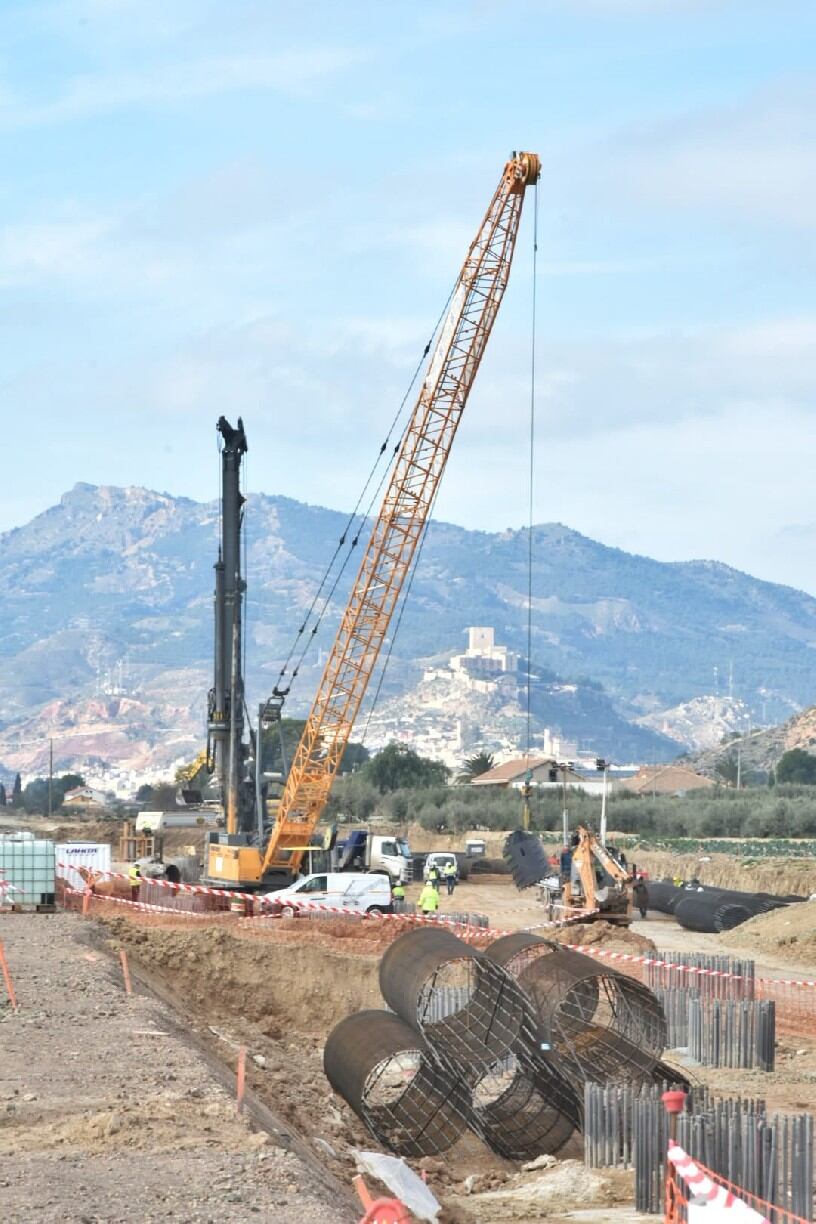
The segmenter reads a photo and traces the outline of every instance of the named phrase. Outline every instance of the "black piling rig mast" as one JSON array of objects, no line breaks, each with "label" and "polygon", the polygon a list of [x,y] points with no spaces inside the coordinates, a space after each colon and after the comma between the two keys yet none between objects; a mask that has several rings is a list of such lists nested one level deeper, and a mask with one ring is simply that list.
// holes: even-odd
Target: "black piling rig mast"
[{"label": "black piling rig mast", "polygon": [[223,441],[221,452],[221,528],[218,558],[215,564],[214,619],[214,681],[208,704],[208,758],[215,775],[225,814],[227,834],[248,832],[254,824],[253,788],[247,784],[248,759],[254,754],[254,744],[245,740],[245,696],[242,660],[242,634],[243,600],[246,584],[241,568],[241,542],[245,499],[241,492],[241,466],[248,445],[241,417],[234,429],[222,415],[216,424]]}]

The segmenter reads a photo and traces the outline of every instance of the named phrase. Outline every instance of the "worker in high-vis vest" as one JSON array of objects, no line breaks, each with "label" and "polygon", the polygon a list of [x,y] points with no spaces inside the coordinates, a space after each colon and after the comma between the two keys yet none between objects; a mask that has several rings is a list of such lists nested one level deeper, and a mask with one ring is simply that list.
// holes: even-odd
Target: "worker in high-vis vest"
[{"label": "worker in high-vis vest", "polygon": [[131,899],[136,902],[139,898],[139,894],[141,878],[141,871],[138,863],[135,863],[130,866],[128,874],[131,891]]},{"label": "worker in high-vis vest", "polygon": [[439,907],[439,895],[438,890],[430,880],[425,883],[421,892],[417,903],[419,911],[426,916],[435,916]]},{"label": "worker in high-vis vest", "polygon": [[405,901],[405,888],[401,882],[398,882],[392,886],[392,899],[396,901]]},{"label": "worker in high-vis vest", "polygon": [[449,860],[445,864],[443,870],[444,877],[447,888],[447,895],[452,896],[454,892],[457,876],[457,869],[456,865],[453,861]]}]

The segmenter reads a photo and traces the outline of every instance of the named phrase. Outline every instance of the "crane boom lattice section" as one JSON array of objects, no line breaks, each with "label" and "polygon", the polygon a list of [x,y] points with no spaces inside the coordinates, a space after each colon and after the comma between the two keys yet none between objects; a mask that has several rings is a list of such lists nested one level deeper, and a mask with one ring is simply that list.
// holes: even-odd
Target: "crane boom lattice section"
[{"label": "crane boom lattice section", "polygon": [[379,512],[288,777],[277,818],[265,854],[262,872],[284,867],[292,872],[299,866],[305,847],[322,813],[401,592],[429,516],[455,434],[507,284],[518,231],[525,189],[537,181],[540,167],[538,156],[523,152],[506,164],[501,180],[467,256],[402,443]]}]

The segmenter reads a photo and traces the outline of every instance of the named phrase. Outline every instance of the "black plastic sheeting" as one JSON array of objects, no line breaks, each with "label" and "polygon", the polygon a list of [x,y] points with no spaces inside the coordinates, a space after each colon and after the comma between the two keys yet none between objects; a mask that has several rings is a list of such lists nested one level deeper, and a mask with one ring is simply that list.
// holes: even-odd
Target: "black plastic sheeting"
[{"label": "black plastic sheeting", "polygon": [[553,873],[540,839],[537,835],[521,830],[514,830],[506,839],[503,848],[503,856],[510,869],[517,888],[523,889],[533,886]]},{"label": "black plastic sheeting", "polygon": [[759,914],[775,907],[747,894],[743,896],[731,894],[707,893],[688,893],[686,897],[678,902],[674,911],[674,916],[681,927],[696,932],[717,933],[733,929]]},{"label": "black plastic sheeting", "polygon": [[754,893],[709,886],[691,886],[679,887],[668,881],[649,881],[647,885],[648,895],[648,909],[674,915],[680,925],[686,929],[698,932],[714,933],[732,929],[760,913],[785,906],[803,898],[788,896],[777,896],[766,893]]}]

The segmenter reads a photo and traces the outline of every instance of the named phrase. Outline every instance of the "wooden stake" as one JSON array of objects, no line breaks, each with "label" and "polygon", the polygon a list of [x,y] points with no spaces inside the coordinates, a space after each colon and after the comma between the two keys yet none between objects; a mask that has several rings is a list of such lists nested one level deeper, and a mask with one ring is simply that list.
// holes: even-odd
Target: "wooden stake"
[{"label": "wooden stake", "polygon": [[237,1107],[238,1111],[241,1112],[245,1091],[246,1055],[246,1047],[242,1045],[239,1049],[237,1067],[236,1095]]},{"label": "wooden stake", "polygon": [[126,951],[122,948],[120,951],[120,960],[121,962],[126,993],[128,996],[132,995],[132,987],[128,964]]},{"label": "wooden stake", "polygon": [[357,1175],[351,1180],[354,1186],[362,1203],[363,1207],[367,1210],[372,1206],[374,1202],[363,1178],[362,1175]]},{"label": "wooden stake", "polygon": [[8,996],[13,1010],[16,1011],[18,1007],[16,996],[2,941],[0,941],[0,967]]}]

